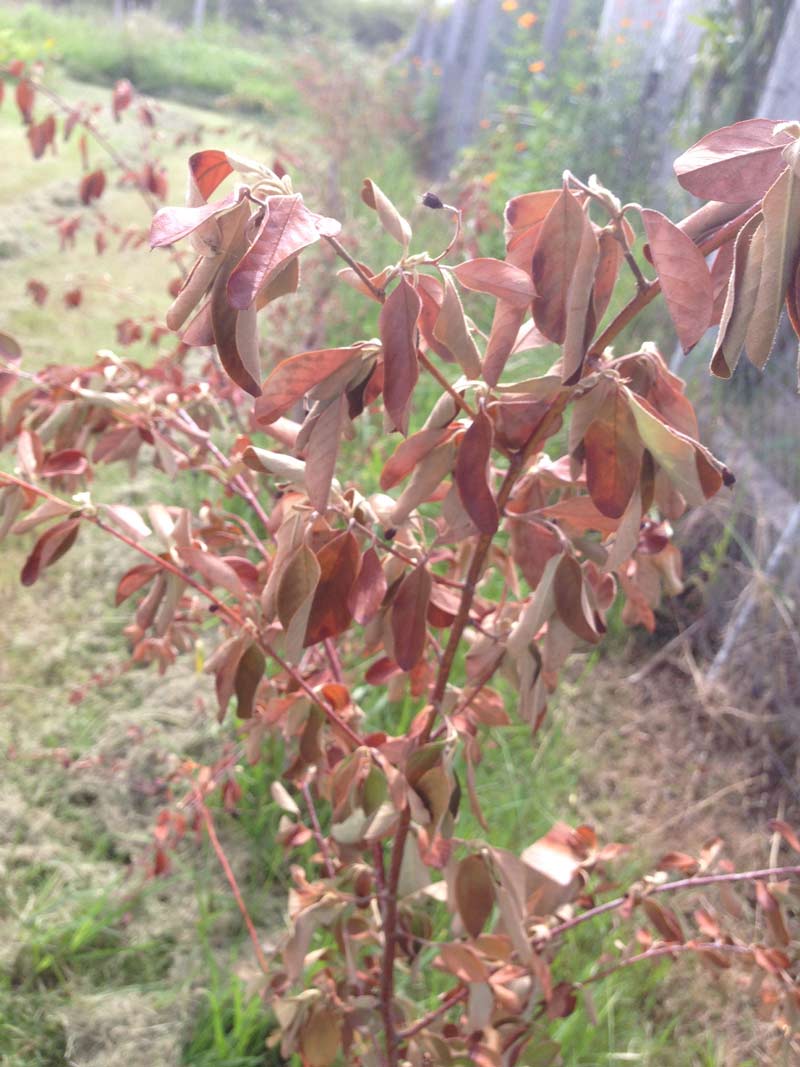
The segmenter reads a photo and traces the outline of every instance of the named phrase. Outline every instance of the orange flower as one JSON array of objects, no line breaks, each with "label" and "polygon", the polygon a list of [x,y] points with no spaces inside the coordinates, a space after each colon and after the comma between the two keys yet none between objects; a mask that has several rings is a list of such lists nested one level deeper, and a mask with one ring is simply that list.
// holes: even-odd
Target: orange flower
[{"label": "orange flower", "polygon": [[618,45],[624,45],[626,42],[626,38],[623,34],[618,34],[615,39],[615,43]]},{"label": "orange flower", "polygon": [[479,125],[481,129],[488,129],[491,125],[491,121],[487,118],[480,119]]},{"label": "orange flower", "polygon": [[536,74],[541,73],[545,68],[545,62],[541,60],[537,60],[537,61],[530,63],[528,67],[529,72]]},{"label": "orange flower", "polygon": [[574,92],[579,95],[585,94],[586,89],[586,81],[579,81],[574,87]]},{"label": "orange flower", "polygon": [[488,186],[495,182],[499,176],[499,172],[493,171],[484,175],[481,180],[484,185]]},{"label": "orange flower", "polygon": [[612,59],[610,65],[614,69],[618,69],[622,63],[621,59],[617,57]]},{"label": "orange flower", "polygon": [[442,68],[438,65],[433,65],[432,72],[433,76],[438,77],[442,75]]},{"label": "orange flower", "polygon": [[503,2],[501,5],[502,10],[506,12],[512,12],[518,9],[518,0],[503,0]]},{"label": "orange flower", "polygon": [[523,141],[518,141],[520,142],[516,142],[514,146],[515,152],[520,153],[527,149],[527,143]]},{"label": "orange flower", "polygon": [[633,20],[627,17],[620,20],[620,27],[624,29],[630,28],[633,24]]},{"label": "orange flower", "polygon": [[646,30],[652,29],[653,24],[652,20],[648,19],[644,19],[642,23],[642,27]]},{"label": "orange flower", "polygon": [[517,19],[519,27],[526,29],[534,25],[538,19],[538,15],[530,11],[526,11]]}]

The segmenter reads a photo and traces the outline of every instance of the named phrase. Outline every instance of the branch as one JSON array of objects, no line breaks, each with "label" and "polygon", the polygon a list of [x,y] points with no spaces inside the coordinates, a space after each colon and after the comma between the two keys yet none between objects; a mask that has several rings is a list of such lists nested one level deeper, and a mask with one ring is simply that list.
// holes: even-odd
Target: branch
[{"label": "branch", "polygon": [[[0,470],[0,481],[23,489],[40,497],[57,503],[74,513],[78,517],[89,522],[142,555],[156,565],[179,578],[215,606],[216,610],[238,629],[245,628],[245,620],[239,612],[217,596],[201,582],[192,577],[170,560],[154,553],[88,511],[72,508],[70,504],[57,496],[32,484]],[[260,633],[255,636],[261,648],[288,676],[323,713],[331,724],[356,747],[363,746],[363,740],[338,714],[333,707],[317,695],[297,670],[280,656],[268,640]]]},{"label": "branch", "polygon": [[406,1028],[398,1032],[398,1037],[403,1040],[409,1039],[424,1029],[454,1006],[467,998],[468,990],[463,986],[449,992],[440,1004]]},{"label": "branch", "polygon": [[752,949],[748,946],[718,942],[696,942],[690,941],[685,943],[671,943],[659,944],[641,953],[621,960],[617,964],[596,973],[578,984],[579,988],[607,977],[626,967],[642,962],[664,956],[672,956],[679,953],[708,951],[727,952],[733,954],[752,954]]},{"label": "branch", "polygon": [[335,871],[326,840],[323,835],[311,792],[308,783],[304,782],[301,786],[301,791],[308,810],[313,830],[314,837],[322,855],[327,876],[333,879]]},{"label": "branch", "polygon": [[222,867],[253,944],[258,963],[264,973],[268,975],[269,965],[259,942],[258,935],[239,888],[233,871],[217,835],[211,814],[198,791],[197,805],[206,827],[213,848]]},{"label": "branch", "polygon": [[375,286],[370,277],[363,268],[350,254],[335,237],[325,235],[325,239],[331,246],[339,257],[350,266],[379,302],[384,303],[386,294],[384,290]]},{"label": "branch", "polygon": [[[647,888],[642,896],[649,896],[662,893],[709,885],[742,881],[752,881],[778,876],[800,877],[800,865],[780,866],[746,871],[689,877],[660,885]],[[607,912],[615,910],[628,900],[627,894],[597,906],[554,927],[542,938],[537,939],[536,944],[541,944]]]}]

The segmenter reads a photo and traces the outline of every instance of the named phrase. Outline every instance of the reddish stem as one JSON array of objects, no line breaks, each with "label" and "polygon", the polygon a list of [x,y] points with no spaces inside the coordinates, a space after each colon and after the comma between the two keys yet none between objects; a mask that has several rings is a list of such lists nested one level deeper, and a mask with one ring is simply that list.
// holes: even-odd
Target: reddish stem
[{"label": "reddish stem", "polygon": [[327,877],[334,878],[335,870],[330,854],[327,843],[322,831],[309,785],[305,781],[301,786],[301,791],[308,810],[316,843],[322,855]]},{"label": "reddish stem", "polygon": [[604,979],[624,968],[645,961],[665,956],[673,956],[678,953],[712,951],[725,952],[733,954],[751,954],[752,950],[746,946],[721,942],[696,942],[690,941],[685,943],[667,943],[657,945],[643,952],[624,959],[612,966],[598,972],[578,984],[582,986]]},{"label": "reddish stem", "polygon": [[206,827],[211,843],[231,889],[233,895],[249,933],[259,965],[266,975],[269,971],[269,965],[261,947],[256,929],[250,916],[243,898],[233,871],[217,835],[214,823],[211,814],[198,792],[197,805]]},{"label": "reddish stem", "polygon": [[[800,864],[780,867],[690,877],[647,888],[643,895],[647,896],[690,888],[728,882],[751,881],[771,877],[778,877],[783,875],[800,877]],[[600,915],[617,909],[628,900],[627,895],[613,899],[588,910],[552,928],[541,941],[549,940],[564,933],[573,928]]]}]

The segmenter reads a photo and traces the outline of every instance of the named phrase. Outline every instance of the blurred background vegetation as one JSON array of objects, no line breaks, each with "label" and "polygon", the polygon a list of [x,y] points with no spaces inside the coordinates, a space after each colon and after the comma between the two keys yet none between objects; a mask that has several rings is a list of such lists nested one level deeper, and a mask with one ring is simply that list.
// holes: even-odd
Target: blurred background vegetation
[{"label": "blurred background vegetation", "polygon": [[[287,167],[313,207],[343,219],[346,245],[377,269],[393,255],[357,197],[362,177],[372,176],[413,221],[419,247],[443,248],[449,237],[441,217],[420,207],[419,196],[429,186],[464,209],[466,254],[502,255],[502,206],[511,195],[557,185],[566,166],[585,180],[592,172],[624,199],[644,201],[677,219],[695,206],[671,178],[671,159],[705,130],[760,113],[782,120],[800,115],[800,3],[796,0],[464,0],[424,4],[414,0],[98,0],[94,3],[0,4],[0,66],[16,59],[44,63],[44,79],[68,99],[107,109],[111,85],[127,77],[158,111],[159,149],[173,204],[181,198],[188,145],[224,145]],[[179,761],[212,762],[236,729],[215,724],[205,678],[187,665],[166,683],[139,669],[119,676],[124,613],[111,607],[118,566],[114,552],[96,545],[71,552],[68,565],[49,572],[36,599],[19,592],[20,548],[4,546],[0,569],[4,624],[0,661],[0,738],[8,760],[0,790],[0,1061],[7,1067],[186,1065],[246,1067],[280,1062],[264,1045],[271,1023],[252,994],[254,969],[239,918],[206,844],[186,840],[169,876],[134,889],[135,860],[150,846],[153,820],[170,798],[170,776]],[[483,805],[504,813],[502,846],[520,847],[559,818],[593,822],[601,836],[637,842],[631,869],[668,843],[686,850],[721,832],[739,861],[763,862],[765,819],[796,810],[795,757],[797,570],[770,579],[769,560],[800,490],[793,346],[786,336],[761,377],[742,364],[731,383],[711,385],[703,343],[688,359],[679,355],[664,312],[654,305],[625,341],[654,339],[690,385],[707,441],[738,460],[741,487],[731,503],[709,506],[679,530],[687,562],[687,591],[663,609],[655,635],[629,634],[616,621],[601,654],[579,656],[534,747],[524,729],[497,731],[482,787]],[[95,258],[92,220],[82,224],[74,246],[59,251],[55,222],[78,209],[79,150],[74,141],[34,162],[8,92],[1,110],[0,327],[19,338],[30,371],[52,361],[87,362],[98,347],[114,347],[119,320],[161,321],[173,272],[166,260],[115,242]],[[728,1065],[764,1062],[762,1035],[731,989],[712,989],[704,973],[664,979],[664,970],[621,973],[597,990],[595,1023],[579,1013],[558,1025],[565,1064]],[[269,785],[283,765],[277,746],[265,763],[241,769],[239,809],[216,816],[252,914],[265,933],[279,928],[287,877]],[[267,358],[376,333],[376,311],[343,285],[320,250],[294,303],[267,313]],[[731,608],[759,590],[746,670],[729,664],[727,696],[719,700],[702,689],[703,672],[717,654]],[[587,974],[614,935],[610,924],[584,930],[569,950],[574,975]],[[122,486],[110,476],[95,491],[136,504],[171,488],[157,473]],[[148,214],[130,190],[112,182],[101,205],[107,215],[145,226]],[[364,478],[374,482],[390,446],[364,431]],[[142,134],[126,119],[110,131],[122,154],[136,159]],[[387,700],[368,707],[375,720],[400,724],[413,709]],[[124,353],[147,362],[159,354],[146,335]],[[34,305],[25,285],[33,277],[50,289],[47,305]],[[84,294],[80,316],[65,308],[61,296],[78,285]],[[543,371],[545,352],[526,371]],[[197,503],[213,489],[197,483]]]}]

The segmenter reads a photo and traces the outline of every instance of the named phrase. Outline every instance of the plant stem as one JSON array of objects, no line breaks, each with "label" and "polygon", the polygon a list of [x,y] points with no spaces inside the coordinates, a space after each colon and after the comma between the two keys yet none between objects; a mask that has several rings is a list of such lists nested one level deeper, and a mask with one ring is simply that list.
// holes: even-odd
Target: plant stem
[{"label": "plant stem", "polygon": [[314,837],[322,855],[327,877],[334,878],[335,870],[330,854],[326,840],[322,832],[321,827],[310,788],[307,782],[302,782],[301,791],[307,807],[312,825]]},{"label": "plant stem", "polygon": [[[742,881],[752,881],[772,877],[789,876],[800,877],[800,865],[791,865],[781,867],[690,877],[647,888],[643,895],[650,895],[709,885]],[[541,944],[607,912],[615,910],[627,901],[629,895],[625,895],[599,905],[552,928],[539,942]]]},{"label": "plant stem", "polygon": [[733,954],[751,954],[752,950],[748,946],[718,942],[694,942],[690,941],[685,943],[673,943],[659,944],[643,952],[621,960],[612,966],[600,971],[578,984],[581,987],[608,977],[622,969],[641,962],[665,956],[672,956],[678,953],[712,951],[725,952]]},{"label": "plant stem", "polygon": [[269,971],[269,965],[259,942],[258,935],[243,898],[233,871],[216,833],[215,827],[211,814],[198,791],[197,807],[202,817],[213,848],[221,865],[245,924],[251,939],[259,966],[266,975]]},{"label": "plant stem", "polygon": [[335,237],[327,236],[325,238],[339,257],[350,266],[379,302],[383,303],[385,299],[385,291],[375,286],[370,277],[363,268],[350,254]]},{"label": "plant stem", "polygon": [[399,1032],[398,1037],[403,1040],[408,1039],[424,1029],[454,1006],[466,999],[468,991],[466,987],[461,987],[450,991],[439,1005],[420,1018],[414,1023]]}]

